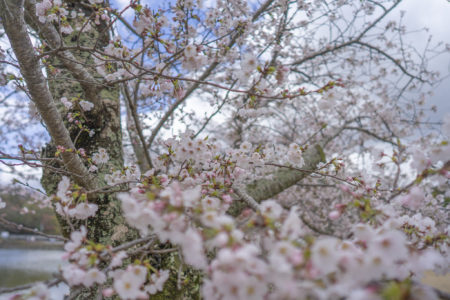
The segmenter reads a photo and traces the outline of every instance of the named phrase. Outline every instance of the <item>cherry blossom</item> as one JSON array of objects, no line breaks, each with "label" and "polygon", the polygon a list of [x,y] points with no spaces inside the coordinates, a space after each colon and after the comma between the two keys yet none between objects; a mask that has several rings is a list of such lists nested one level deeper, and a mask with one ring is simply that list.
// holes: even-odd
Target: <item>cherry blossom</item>
[{"label": "cherry blossom", "polygon": [[69,216],[82,220],[86,219],[95,215],[96,211],[98,210],[98,206],[95,204],[83,202],[76,205],[75,208],[71,209],[68,213]]},{"label": "cherry blossom", "polygon": [[97,152],[92,155],[92,159],[95,164],[99,165],[107,163],[109,159],[109,156],[106,149],[102,148],[99,148]]},{"label": "cherry blossom", "polygon": [[79,102],[79,103],[81,107],[84,111],[88,111],[92,110],[92,109],[94,106],[94,104],[88,101],[83,100]]},{"label": "cherry blossom", "polygon": [[169,271],[167,270],[160,270],[156,273],[151,274],[150,278],[151,284],[145,286],[145,291],[150,294],[155,294],[159,291],[162,291],[165,283],[169,277]]},{"label": "cherry blossom", "polygon": [[133,267],[131,266],[124,271],[116,271],[113,276],[114,280],[114,284],[113,285],[115,290],[122,299],[137,299],[146,297],[146,293],[140,289],[145,281],[146,271],[142,269],[142,267],[137,266]]},{"label": "cherry blossom", "polygon": [[60,99],[64,106],[68,109],[72,108],[73,104],[73,103],[69,101],[66,97],[63,97]]},{"label": "cherry blossom", "polygon": [[23,295],[25,296],[24,299],[31,300],[50,300],[50,292],[48,288],[45,284],[41,283],[37,283],[39,284],[34,285],[27,294]]},{"label": "cherry blossom", "polygon": [[80,229],[80,231],[75,231],[71,233],[71,241],[65,244],[64,249],[69,252],[73,252],[74,251],[81,246],[84,239],[86,238],[87,230],[83,225]]},{"label": "cherry blossom", "polygon": [[93,268],[86,272],[85,279],[84,277],[83,284],[84,286],[89,287],[96,283],[99,284],[103,284],[106,280],[106,275],[102,272],[95,268]]},{"label": "cherry blossom", "polygon": [[399,199],[400,203],[404,206],[416,210],[422,206],[424,204],[425,200],[425,196],[423,192],[420,188],[416,187],[412,187],[408,194],[404,196]]}]

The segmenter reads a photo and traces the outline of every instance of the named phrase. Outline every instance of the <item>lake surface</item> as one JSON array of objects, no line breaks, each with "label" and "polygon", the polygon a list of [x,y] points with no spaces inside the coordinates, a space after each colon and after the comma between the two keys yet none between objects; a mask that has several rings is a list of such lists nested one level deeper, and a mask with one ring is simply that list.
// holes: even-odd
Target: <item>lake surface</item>
[{"label": "lake surface", "polygon": [[61,263],[61,258],[63,254],[63,251],[53,250],[37,250],[15,249],[0,249],[0,275],[0,287],[10,287],[24,284],[36,281],[40,281],[49,279],[53,272],[57,272]]},{"label": "lake surface", "polygon": [[[53,273],[57,273],[62,263],[61,258],[64,252],[60,250],[44,249],[39,249],[40,245],[30,243],[26,249],[22,248],[14,248],[14,245],[9,244],[7,249],[0,247],[0,287],[11,287],[49,279],[51,278]],[[68,290],[66,285],[61,285],[52,289],[52,299],[58,300],[63,298],[64,293]],[[9,294],[0,294],[0,300],[8,299],[13,295],[19,292]]]}]

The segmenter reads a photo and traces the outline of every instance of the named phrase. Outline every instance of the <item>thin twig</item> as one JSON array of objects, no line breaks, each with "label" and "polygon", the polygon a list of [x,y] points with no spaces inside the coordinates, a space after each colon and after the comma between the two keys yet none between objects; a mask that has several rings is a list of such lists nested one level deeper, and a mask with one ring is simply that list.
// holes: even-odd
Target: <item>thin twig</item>
[{"label": "thin twig", "polygon": [[62,279],[58,278],[55,278],[50,280],[41,282],[36,282],[28,284],[18,286],[7,288],[0,288],[0,294],[16,292],[17,291],[29,289],[38,284],[38,283],[42,283],[49,287],[59,284],[61,281],[62,283]]},{"label": "thin twig", "polygon": [[[149,168],[152,169],[153,167],[152,161],[150,156],[148,152],[148,146],[146,145],[145,138],[142,131],[137,113],[136,107],[135,107],[130,94],[128,88],[126,84],[123,84],[123,88],[125,96],[125,100],[128,105],[128,107],[132,116],[135,126],[136,130],[143,148],[144,156],[147,162]],[[143,171],[145,170],[140,170]]]},{"label": "thin twig", "polygon": [[65,241],[69,240],[68,239],[58,235],[53,235],[47,234],[36,229],[33,229],[11,221],[7,220],[2,217],[0,217],[0,222],[8,226],[16,228],[18,230],[27,232],[46,237],[50,239],[55,239]]},{"label": "thin twig", "polygon": [[241,200],[242,200],[250,207],[255,211],[257,212],[261,210],[260,209],[259,205],[251,196],[246,193],[244,188],[242,185],[235,183],[234,183],[232,187],[232,188],[237,196],[239,196]]}]

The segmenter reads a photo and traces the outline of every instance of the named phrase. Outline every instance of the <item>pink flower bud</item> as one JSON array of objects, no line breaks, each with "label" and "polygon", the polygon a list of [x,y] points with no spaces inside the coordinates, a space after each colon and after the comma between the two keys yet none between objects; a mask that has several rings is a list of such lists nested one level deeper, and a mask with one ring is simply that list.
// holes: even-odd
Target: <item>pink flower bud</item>
[{"label": "pink flower bud", "polygon": [[227,204],[230,204],[232,201],[232,197],[230,195],[226,194],[222,196],[223,201]]},{"label": "pink flower bud", "polygon": [[112,297],[110,296],[114,295],[114,289],[110,288],[106,288],[108,289],[104,289],[102,292],[102,295],[105,297]]},{"label": "pink flower bud", "polygon": [[303,263],[304,261],[303,257],[303,253],[301,251],[297,251],[294,253],[289,258],[290,262],[295,266],[297,266]]},{"label": "pink flower bud", "polygon": [[334,220],[338,219],[340,217],[341,213],[339,211],[335,210],[333,211],[331,211],[328,216],[330,218],[328,219]]},{"label": "pink flower bud", "polygon": [[349,192],[350,190],[348,186],[346,185],[340,185],[340,189],[345,192]]}]

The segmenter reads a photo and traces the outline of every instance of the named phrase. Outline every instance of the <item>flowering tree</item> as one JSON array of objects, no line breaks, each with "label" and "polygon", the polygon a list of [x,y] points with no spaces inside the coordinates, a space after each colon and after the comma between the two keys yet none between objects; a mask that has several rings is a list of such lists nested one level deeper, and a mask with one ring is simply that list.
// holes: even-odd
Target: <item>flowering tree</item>
[{"label": "flowering tree", "polygon": [[438,292],[419,283],[424,270],[448,271],[448,201],[450,116],[441,123],[428,123],[422,105],[430,87],[439,77],[427,69],[428,57],[446,49],[429,43],[419,53],[404,40],[408,33],[400,21],[390,18],[400,0],[357,1],[335,0],[311,1],[266,0],[262,1],[203,1],[181,0],[150,7],[134,0],[116,10],[117,3],[100,0],[79,1],[67,0],[0,0],[0,12],[3,35],[1,56],[2,110],[2,137],[9,141],[12,135],[21,140],[18,156],[11,152],[11,143],[2,144],[0,163],[11,165],[26,165],[43,170],[41,182],[46,194],[41,202],[54,208],[60,224],[67,262],[56,277],[21,294],[18,299],[48,299],[48,287],[63,281],[71,287],[70,299],[118,298],[137,299],[438,299]]}]

